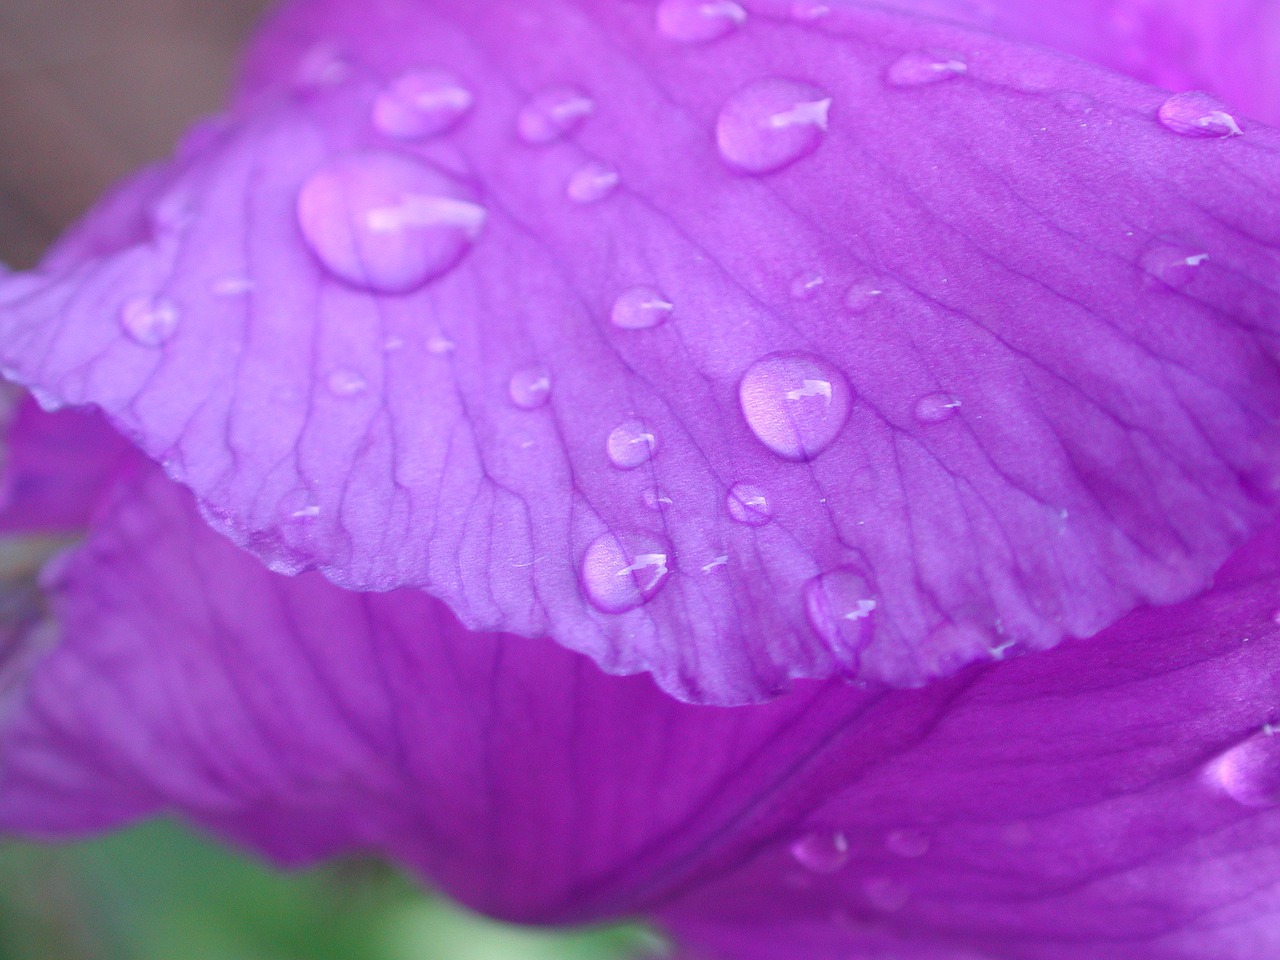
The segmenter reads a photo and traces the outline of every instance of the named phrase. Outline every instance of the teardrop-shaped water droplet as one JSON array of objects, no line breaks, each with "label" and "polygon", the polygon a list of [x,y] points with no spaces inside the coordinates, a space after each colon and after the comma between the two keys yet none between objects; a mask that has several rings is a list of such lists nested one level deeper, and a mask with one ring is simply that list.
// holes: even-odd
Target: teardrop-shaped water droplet
[{"label": "teardrop-shaped water droplet", "polygon": [[656,512],[660,512],[669,507],[674,505],[674,501],[663,489],[656,487],[645,489],[642,495],[642,501],[647,508]]},{"label": "teardrop-shaped water droplet", "polygon": [[764,526],[773,519],[773,510],[767,494],[761,487],[748,483],[737,483],[729,490],[726,500],[726,510],[736,522],[751,526]]},{"label": "teardrop-shaped water droplet", "polygon": [[747,16],[746,10],[733,0],[661,0],[656,10],[656,21],[659,32],[670,39],[684,43],[703,43],[712,41],[727,35],[745,23]]},{"label": "teardrop-shaped water droplet", "polygon": [[1242,131],[1234,117],[1228,112],[1222,102],[1202,91],[1189,91],[1169,97],[1158,110],[1158,121],[1169,130],[1183,136],[1202,138],[1222,138],[1242,135]]},{"label": "teardrop-shaped water droplet", "polygon": [[901,87],[916,87],[937,83],[963,74],[968,70],[965,62],[956,58],[936,55],[918,51],[905,54],[897,59],[888,69],[886,79],[891,85]]},{"label": "teardrop-shaped water droplet", "polygon": [[869,642],[873,634],[878,601],[861,571],[851,567],[843,567],[815,577],[804,586],[804,599],[807,615],[813,629],[833,651],[857,651]]},{"label": "teardrop-shaped water droplet", "polygon": [[952,394],[944,392],[934,392],[921,397],[916,403],[914,410],[914,417],[923,424],[933,424],[945,421],[954,416],[961,406],[961,401]]},{"label": "teardrop-shaped water droplet", "polygon": [[525,410],[534,410],[545,405],[550,397],[552,383],[549,371],[543,367],[537,366],[523,369],[513,374],[509,386],[509,395],[513,403],[518,407]]},{"label": "teardrop-shaped water droplet", "polygon": [[669,546],[659,538],[645,534],[619,535],[608,533],[597,538],[586,551],[582,565],[582,584],[587,597],[596,608],[606,613],[622,613],[640,606],[654,597],[662,588],[670,573],[671,554]]},{"label": "teardrop-shaped water droplet", "polygon": [[1176,289],[1184,288],[1196,277],[1202,267],[1209,259],[1209,254],[1166,245],[1157,245],[1146,251],[1141,258],[1141,266],[1146,276],[1152,280]]},{"label": "teardrop-shaped water droplet", "polygon": [[567,197],[577,203],[589,204],[601,201],[614,192],[621,180],[617,171],[604,164],[593,162],[582,166],[571,176],[566,188]]},{"label": "teardrop-shaped water droplet", "polygon": [[621,469],[634,469],[649,461],[656,451],[658,442],[656,435],[651,432],[643,422],[637,419],[631,419],[617,426],[608,436],[606,445],[608,456],[612,464]]},{"label": "teardrop-shaped water droplet", "polygon": [[649,286],[637,286],[627,290],[620,295],[615,302],[611,313],[611,320],[614,326],[627,330],[651,329],[660,325],[666,321],[674,310],[674,306],[661,291]]},{"label": "teardrop-shaped water droplet", "polygon": [[524,142],[531,145],[543,145],[552,143],[569,135],[595,110],[594,101],[579,89],[568,86],[559,86],[546,89],[534,95],[517,116],[517,133]]},{"label": "teardrop-shaped water droplet", "polygon": [[828,127],[832,98],[817,87],[796,81],[772,78],[753,82],[731,96],[719,112],[716,134],[719,153],[726,164],[739,171],[752,174],[764,174],[783,169],[813,152],[819,146]]},{"label": "teardrop-shaped water droplet", "polygon": [[739,390],[742,411],[751,430],[763,444],[778,455],[790,460],[805,461],[816,457],[836,439],[849,417],[853,394],[844,375],[827,362],[812,354],[772,354],[754,363],[744,375]]},{"label": "teardrop-shaped water droplet", "polygon": [[839,831],[814,831],[804,835],[791,844],[790,851],[795,860],[802,866],[815,873],[830,874],[840,871],[849,861],[849,844],[846,835]]},{"label": "teardrop-shaped water droplet", "polygon": [[927,854],[931,846],[929,838],[924,832],[916,829],[906,828],[889,831],[885,838],[885,847],[891,853],[900,857],[912,859],[921,857]]},{"label": "teardrop-shaped water droplet", "polygon": [[122,305],[119,317],[121,327],[127,336],[139,345],[150,347],[158,347],[168,342],[176,333],[180,320],[180,312],[174,303],[166,299],[143,295],[130,298]]},{"label": "teardrop-shaped water droplet", "polygon": [[337,397],[344,398],[350,398],[358,396],[366,391],[368,386],[366,379],[358,372],[349,368],[340,368],[330,373],[327,379],[327,386],[330,393]]},{"label": "teardrop-shaped water droplet", "polygon": [[375,128],[386,136],[406,140],[422,139],[445,133],[456,125],[474,105],[474,95],[453,74],[442,70],[410,70],[395,79],[375,98],[372,117]]},{"label": "teardrop-shaped water droplet", "polygon": [[1210,781],[1235,801],[1246,807],[1262,808],[1280,805],[1280,737],[1268,728],[1228,750],[1211,763],[1206,771]]},{"label": "teardrop-shaped water droplet", "polygon": [[844,301],[846,307],[851,313],[860,314],[867,312],[883,297],[883,291],[879,285],[873,281],[862,281],[851,286],[846,293]]},{"label": "teardrop-shaped water droplet", "polygon": [[821,290],[825,283],[825,279],[821,274],[811,272],[799,275],[792,280],[790,290],[792,297],[798,300],[804,300],[811,299]]},{"label": "teardrop-shaped water droplet", "polygon": [[408,293],[447,273],[466,255],[484,225],[487,214],[462,185],[435,168],[405,156],[384,152],[364,152],[345,155],[327,163],[307,181],[298,195],[298,217],[303,236],[318,259],[333,275],[356,287],[387,293]]}]

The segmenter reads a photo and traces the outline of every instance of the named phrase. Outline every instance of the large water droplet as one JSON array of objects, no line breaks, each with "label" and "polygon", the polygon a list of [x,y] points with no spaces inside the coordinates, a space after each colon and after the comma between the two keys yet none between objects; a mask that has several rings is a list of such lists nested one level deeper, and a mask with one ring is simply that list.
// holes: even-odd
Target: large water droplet
[{"label": "large water droplet", "polygon": [[722,159],[732,168],[751,174],[765,174],[782,169],[813,152],[820,144],[828,125],[832,98],[815,86],[795,81],[772,78],[753,82],[732,95],[719,112],[716,133],[718,148]]},{"label": "large water droplet", "polygon": [[853,284],[846,293],[844,301],[846,308],[854,314],[861,314],[866,312],[883,297],[883,291],[879,285],[872,281],[863,281]]},{"label": "large water droplet", "polygon": [[790,851],[795,860],[802,866],[813,872],[827,874],[838,872],[846,865],[849,859],[849,844],[846,835],[839,831],[815,831],[806,834],[791,844]]},{"label": "large water droplet", "polygon": [[657,26],[660,33],[673,40],[686,43],[703,43],[721,38],[742,25],[747,20],[747,12],[743,7],[731,0],[661,0],[656,11]]},{"label": "large water droplet", "polygon": [[905,828],[890,831],[885,838],[885,847],[891,853],[902,858],[918,858],[927,854],[931,846],[930,838],[923,832],[917,829]]},{"label": "large water droplet", "polygon": [[518,407],[525,410],[533,410],[543,406],[549,401],[552,383],[549,371],[539,366],[522,369],[512,376],[509,386],[509,395],[513,403]]},{"label": "large water droplet", "polygon": [[627,535],[604,534],[595,540],[587,550],[582,563],[582,583],[590,602],[604,613],[622,613],[640,606],[655,596],[666,582],[670,572],[670,548],[659,538],[643,534]]},{"label": "large water droplet", "polygon": [[604,164],[593,162],[582,166],[571,176],[566,188],[566,194],[573,201],[582,204],[589,204],[601,201],[614,192],[620,181],[619,172]]},{"label": "large water droplet", "polygon": [[637,419],[631,419],[619,425],[609,434],[606,445],[609,459],[619,469],[634,469],[649,461],[656,451],[658,440],[643,422]]},{"label": "large water droplet", "polygon": [[1221,101],[1202,91],[1189,91],[1169,97],[1158,110],[1158,121],[1169,130],[1183,136],[1202,138],[1221,138],[1242,135],[1242,131],[1234,117],[1227,111]]},{"label": "large water droplet", "polygon": [[943,422],[954,416],[961,406],[961,401],[952,394],[944,392],[935,392],[921,397],[916,403],[914,410],[914,417],[923,424],[933,424]]},{"label": "large water droplet", "polygon": [[1251,808],[1271,807],[1280,804],[1280,738],[1268,728],[1225,752],[1209,765],[1207,773],[1211,781],[1236,802]]},{"label": "large water droplet", "polygon": [[383,135],[406,140],[421,139],[441,134],[454,127],[471,108],[474,102],[473,94],[453,75],[443,70],[412,70],[398,76],[374,99],[373,124]]},{"label": "large water droplet", "polygon": [[649,286],[637,286],[622,293],[615,302],[611,314],[611,320],[614,326],[628,330],[649,329],[660,325],[665,322],[674,310],[674,306],[661,291]]},{"label": "large water droplet", "polygon": [[804,588],[804,600],[809,621],[814,630],[833,651],[857,651],[871,640],[878,603],[867,581],[861,572],[851,567],[843,567],[818,576],[809,581]]},{"label": "large water droplet", "polygon": [[594,101],[578,89],[567,86],[557,86],[540,91],[526,104],[517,117],[517,132],[523,141],[532,145],[543,145],[555,142],[571,134],[594,110]]},{"label": "large water droplet", "polygon": [[959,59],[922,52],[911,52],[900,57],[888,69],[886,79],[892,85],[902,87],[916,87],[940,82],[961,75],[967,71],[967,65]]},{"label": "large water droplet", "polygon": [[726,510],[736,522],[751,526],[762,526],[768,524],[773,518],[772,506],[766,493],[762,488],[750,483],[737,483],[729,490],[726,500]]},{"label": "large water droplet", "polygon": [[347,368],[341,368],[331,372],[327,379],[327,387],[333,395],[342,398],[350,398],[358,396],[366,391],[368,385],[366,379],[357,371]]},{"label": "large water droplet", "polygon": [[740,402],[747,423],[758,439],[776,454],[790,460],[804,461],[814,458],[834,441],[848,420],[852,401],[852,391],[842,373],[820,358],[806,354],[774,354],[759,360],[748,369],[740,384]]},{"label": "large water droplet", "polygon": [[1173,246],[1158,245],[1146,251],[1141,258],[1141,266],[1146,276],[1175,289],[1180,289],[1188,285],[1199,272],[1202,265],[1210,259],[1208,253],[1191,251]]},{"label": "large water droplet", "polygon": [[333,274],[351,285],[386,293],[407,293],[450,271],[468,251],[486,221],[486,210],[472,199],[463,186],[435,168],[405,156],[383,152],[361,152],[333,159],[310,177],[299,194],[297,208],[302,234],[321,263]]},{"label": "large water droplet", "polygon": [[168,342],[175,334],[180,321],[180,313],[176,305],[167,299],[143,295],[130,298],[122,305],[119,317],[121,327],[127,336],[141,346],[158,347]]}]

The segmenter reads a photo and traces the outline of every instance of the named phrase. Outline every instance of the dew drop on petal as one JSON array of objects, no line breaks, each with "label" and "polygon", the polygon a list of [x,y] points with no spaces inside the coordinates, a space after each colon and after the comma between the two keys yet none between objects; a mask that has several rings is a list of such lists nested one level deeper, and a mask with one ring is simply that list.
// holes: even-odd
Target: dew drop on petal
[{"label": "dew drop on petal", "polygon": [[745,23],[747,16],[746,10],[733,0],[661,0],[657,7],[656,18],[658,31],[669,39],[684,43],[705,43],[724,37]]},{"label": "dew drop on petal", "polygon": [[809,461],[831,445],[847,422],[852,402],[852,391],[844,375],[827,362],[813,355],[785,353],[769,355],[753,364],[743,376],[739,390],[741,409],[752,432],[765,446],[783,458],[796,461]]},{"label": "dew drop on petal", "polygon": [[781,170],[813,152],[819,146],[828,127],[832,98],[817,87],[796,81],[771,78],[753,82],[732,95],[721,109],[717,123],[716,135],[719,152],[724,162],[733,169],[751,174],[763,174]]},{"label": "dew drop on petal", "polygon": [[825,18],[832,12],[830,5],[819,0],[794,0],[790,9],[792,19],[803,22],[811,23]]},{"label": "dew drop on petal", "polygon": [[915,404],[914,413],[916,420],[923,424],[934,424],[943,422],[954,416],[961,406],[961,401],[952,394],[944,392],[934,392],[921,397]]},{"label": "dew drop on petal", "polygon": [[804,602],[809,621],[813,629],[833,651],[857,651],[870,642],[874,629],[874,623],[878,602],[866,579],[860,571],[851,567],[844,567],[820,575],[810,580],[804,587]]},{"label": "dew drop on petal", "polygon": [[892,830],[885,836],[885,846],[888,851],[896,856],[911,859],[922,857],[927,854],[931,846],[928,836],[920,830],[906,828]]},{"label": "dew drop on petal", "polygon": [[790,851],[794,859],[802,866],[815,873],[830,874],[840,871],[848,862],[850,853],[848,840],[845,834],[839,831],[814,831],[804,835],[791,844]]},{"label": "dew drop on petal", "polygon": [[1159,122],[1170,131],[1183,136],[1202,138],[1222,138],[1242,135],[1242,131],[1235,119],[1219,100],[1202,91],[1189,91],[1171,96],[1163,103],[1158,112]]},{"label": "dew drop on petal", "polygon": [[346,368],[340,368],[330,373],[326,381],[329,392],[339,398],[352,398],[365,392],[368,386],[367,382],[363,376],[356,371]]},{"label": "dew drop on petal", "polygon": [[1141,258],[1141,267],[1146,277],[1175,289],[1180,289],[1188,285],[1195,277],[1201,268],[1209,259],[1209,254],[1166,245],[1157,245],[1146,251]]},{"label": "dew drop on petal", "polygon": [[228,276],[214,280],[210,285],[210,291],[213,295],[221,297],[233,297],[242,296],[253,292],[256,288],[256,282],[250,277]]},{"label": "dew drop on petal", "polygon": [[1209,764],[1206,772],[1210,781],[1239,804],[1252,808],[1263,808],[1280,805],[1280,737],[1268,728],[1228,750]]},{"label": "dew drop on petal", "polygon": [[119,316],[120,325],[126,335],[140,346],[158,347],[168,342],[176,333],[180,320],[180,312],[174,303],[166,299],[143,295],[130,298],[122,305]]},{"label": "dew drop on petal", "polygon": [[637,419],[631,419],[621,424],[612,430],[607,439],[606,446],[609,459],[612,464],[620,469],[634,469],[649,461],[656,451],[658,442],[656,437],[643,422]]},{"label": "dew drop on petal", "polygon": [[674,501],[663,489],[656,487],[645,489],[642,495],[642,501],[646,508],[658,512],[660,512],[669,507],[674,505]]},{"label": "dew drop on petal", "polygon": [[846,293],[844,300],[845,307],[852,313],[857,314],[865,313],[883,297],[883,290],[875,283],[871,281],[864,281],[852,285]]},{"label": "dew drop on petal", "polygon": [[790,293],[793,298],[799,300],[807,300],[815,296],[825,284],[825,278],[819,273],[805,273],[793,278],[790,287]]},{"label": "dew drop on petal", "polygon": [[659,538],[645,534],[621,535],[607,533],[597,538],[588,548],[584,556],[581,569],[583,589],[592,604],[604,613],[621,613],[637,608],[651,599],[661,590],[669,575],[671,556],[669,546]]},{"label": "dew drop on petal", "polygon": [[297,205],[299,224],[309,248],[332,274],[350,285],[383,293],[408,293],[447,273],[466,255],[487,219],[486,209],[471,198],[463,186],[437,169],[403,155],[386,152],[363,152],[340,156],[321,167],[301,188]]},{"label": "dew drop on petal", "polygon": [[552,143],[572,134],[594,110],[595,105],[593,100],[577,88],[566,86],[556,86],[541,91],[533,96],[520,112],[517,118],[517,132],[522,141],[531,145],[543,145]]},{"label": "dew drop on petal", "polygon": [[772,506],[766,493],[761,487],[748,483],[737,483],[729,490],[726,500],[726,510],[735,521],[750,526],[763,526],[769,523],[773,517]]},{"label": "dew drop on petal", "polygon": [[375,99],[372,117],[375,128],[384,135],[403,140],[423,139],[445,133],[456,125],[474,105],[474,95],[453,75],[443,70],[411,70],[395,78]]},{"label": "dew drop on petal", "polygon": [[923,52],[911,52],[899,57],[889,68],[886,74],[886,79],[890,85],[901,87],[916,87],[937,83],[964,74],[967,70],[967,65],[959,59],[939,56]]},{"label": "dew drop on petal", "polygon": [[509,384],[509,395],[514,405],[523,410],[535,410],[545,405],[550,397],[552,383],[549,371],[545,367],[535,366],[517,371],[512,377]]},{"label": "dew drop on petal", "polygon": [[620,181],[619,172],[604,164],[591,162],[578,169],[570,178],[566,188],[566,195],[574,202],[585,205],[601,201],[613,193]]},{"label": "dew drop on petal", "polygon": [[636,286],[625,291],[616,299],[611,312],[611,323],[620,329],[631,330],[651,329],[660,325],[668,319],[674,309],[674,304],[669,301],[661,291],[649,286]]}]

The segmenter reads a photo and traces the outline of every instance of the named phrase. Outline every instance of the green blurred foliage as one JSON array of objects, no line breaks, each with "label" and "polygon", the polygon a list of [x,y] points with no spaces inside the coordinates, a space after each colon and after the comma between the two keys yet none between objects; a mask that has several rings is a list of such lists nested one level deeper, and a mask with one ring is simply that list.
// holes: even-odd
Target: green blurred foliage
[{"label": "green blurred foliage", "polygon": [[619,960],[662,955],[662,943],[640,926],[548,932],[508,927],[480,918],[425,893],[418,885],[377,860],[349,859],[305,872],[283,873],[172,823],[154,822],[93,841],[58,845],[0,843],[0,960]]}]

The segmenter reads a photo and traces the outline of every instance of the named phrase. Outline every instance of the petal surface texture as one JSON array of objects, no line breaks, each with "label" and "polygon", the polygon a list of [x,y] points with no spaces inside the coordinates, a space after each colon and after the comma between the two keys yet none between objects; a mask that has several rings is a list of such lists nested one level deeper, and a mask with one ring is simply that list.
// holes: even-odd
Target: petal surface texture
[{"label": "petal surface texture", "polygon": [[909,688],[978,661],[1094,633],[1141,603],[1173,603],[1204,587],[1216,566],[1275,513],[1280,389],[1274,357],[1280,295],[1280,136],[1203,96],[1179,99],[1077,61],[930,19],[856,5],[798,22],[753,9],[742,24],[675,28],[646,4],[313,2],[287,7],[265,31],[235,110],[192,133],[174,161],[122,190],[35,274],[0,280],[0,359],[16,378],[65,403],[93,403],[197,495],[208,520],[280,571],[319,570],[338,585],[361,590],[418,587],[446,601],[468,627],[555,638],[616,674],[645,671],[685,700],[730,704],[769,698],[794,678],[842,676]]}]

